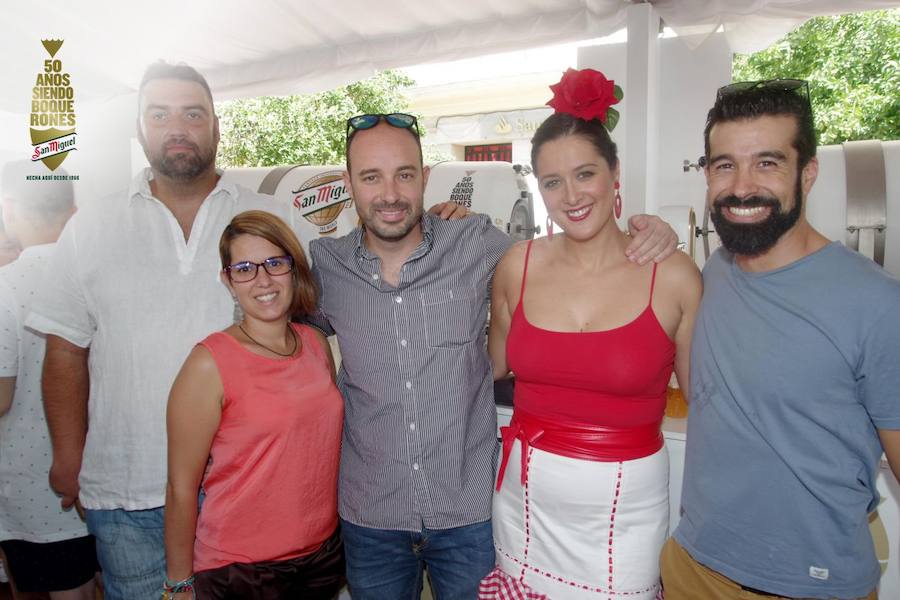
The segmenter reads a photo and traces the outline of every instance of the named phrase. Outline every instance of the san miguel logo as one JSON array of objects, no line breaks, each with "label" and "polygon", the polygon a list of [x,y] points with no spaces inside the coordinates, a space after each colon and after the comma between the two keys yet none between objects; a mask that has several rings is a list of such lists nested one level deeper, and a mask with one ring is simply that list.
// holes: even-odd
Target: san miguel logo
[{"label": "san miguel logo", "polygon": [[342,171],[336,170],[322,173],[302,183],[298,189],[291,192],[294,196],[293,205],[298,210],[304,218],[317,227],[320,235],[325,235],[337,230],[337,219],[343,209],[351,207],[352,201],[342,180]]},{"label": "san miguel logo", "polygon": [[43,45],[51,59],[44,59],[42,69],[38,72],[32,94],[30,121],[30,134],[33,147],[31,161],[42,161],[51,172],[59,167],[71,151],[76,150],[75,128],[74,92],[70,82],[70,74],[64,71],[61,61],[55,57],[64,40],[42,40]]}]

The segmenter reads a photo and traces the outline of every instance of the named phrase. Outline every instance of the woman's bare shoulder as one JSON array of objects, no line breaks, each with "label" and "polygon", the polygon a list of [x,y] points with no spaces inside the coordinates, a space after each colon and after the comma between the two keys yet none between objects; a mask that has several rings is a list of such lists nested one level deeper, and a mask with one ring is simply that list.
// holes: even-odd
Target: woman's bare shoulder
[{"label": "woman's bare shoulder", "polygon": [[502,279],[517,274],[521,274],[529,243],[528,239],[514,243],[508,250],[498,264],[495,276],[495,279]]},{"label": "woman's bare shoulder", "polygon": [[528,249],[529,244],[537,243],[533,240],[520,240],[522,241],[515,242],[507,251],[503,258],[503,260],[508,262],[523,261]]},{"label": "woman's bare shoulder", "polygon": [[657,265],[657,285],[663,290],[669,290],[673,292],[682,292],[689,295],[699,294],[702,289],[702,278],[698,267],[687,253],[677,251]]},{"label": "woman's bare shoulder", "polygon": [[687,278],[700,277],[700,271],[693,259],[687,254],[681,251],[677,251],[657,265],[657,276],[676,279],[681,278]]},{"label": "woman's bare shoulder", "polygon": [[214,373],[218,376],[218,368],[211,352],[204,344],[196,344],[189,354],[183,366],[183,370],[188,370],[199,375],[210,375]]},{"label": "woman's bare shoulder", "polygon": [[202,344],[197,344],[189,354],[176,378],[170,393],[170,403],[177,399],[176,405],[182,404],[189,406],[204,402],[209,399],[216,400],[220,399],[223,393],[223,384],[220,371],[210,350]]}]

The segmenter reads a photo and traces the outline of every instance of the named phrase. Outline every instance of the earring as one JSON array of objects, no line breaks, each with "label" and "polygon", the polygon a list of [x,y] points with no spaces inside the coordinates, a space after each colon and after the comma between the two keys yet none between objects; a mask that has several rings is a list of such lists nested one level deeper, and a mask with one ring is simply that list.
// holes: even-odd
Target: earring
[{"label": "earring", "polygon": [[236,295],[232,294],[233,304],[233,323],[240,323],[243,319],[244,314],[242,309],[237,299]]},{"label": "earring", "polygon": [[614,184],[615,193],[615,197],[614,212],[616,219],[620,218],[622,210],[622,200],[620,192],[620,185],[619,181],[615,181]]},{"label": "earring", "polygon": [[547,235],[548,239],[552,239],[553,235],[553,222],[550,217],[549,214],[546,219],[546,227]]}]

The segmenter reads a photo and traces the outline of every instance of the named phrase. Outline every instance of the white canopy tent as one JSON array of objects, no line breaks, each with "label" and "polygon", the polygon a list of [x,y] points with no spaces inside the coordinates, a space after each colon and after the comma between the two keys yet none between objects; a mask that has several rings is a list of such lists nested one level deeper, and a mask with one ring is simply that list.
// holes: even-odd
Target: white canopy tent
[{"label": "white canopy tent", "polygon": [[[80,202],[123,188],[128,182],[133,165],[144,158],[134,141],[134,93],[145,67],[156,59],[188,63],[206,74],[216,99],[315,92],[364,78],[379,70],[598,38],[629,27],[626,108],[618,133],[624,138],[624,190],[630,204],[625,214],[676,204],[703,202],[703,191],[677,194],[666,169],[679,167],[662,153],[669,138],[661,139],[659,55],[653,43],[661,23],[673,29],[687,44],[698,46],[721,27],[733,52],[761,50],[810,17],[897,7],[900,0],[451,0],[436,2],[409,0],[153,0],[144,4],[115,0],[23,0],[3,3],[0,29],[0,160],[29,157],[28,119],[32,87],[48,53],[40,46],[43,39],[65,40],[58,57],[72,76],[78,114],[79,150],[63,166],[81,178],[75,191]],[[678,115],[687,134],[673,137],[698,141],[701,129],[694,115]],[[695,93],[706,102],[713,97],[715,86]],[[685,141],[685,152],[673,151],[676,158],[694,157]],[[899,586],[895,570],[889,577],[894,590]],[[705,187],[697,176],[694,188]]]},{"label": "white canopy tent", "polygon": [[[602,37],[626,26],[628,5],[643,3],[635,0],[456,0],[445,2],[421,2],[413,0],[254,0],[158,0],[144,4],[105,0],[49,0],[4,4],[0,41],[4,58],[0,70],[0,112],[27,113],[28,90],[44,56],[39,39],[64,39],[63,61],[76,80],[79,104],[105,100],[134,90],[146,65],[159,58],[190,63],[206,74],[218,99],[318,91],[367,77],[376,70]],[[733,50],[744,52],[762,48],[810,17],[899,6],[897,0],[654,0],[650,2],[663,22],[680,34],[700,34],[698,41],[723,26]]]},{"label": "white canopy tent", "polygon": [[[65,40],[56,57],[70,76],[77,116],[78,147],[65,161],[65,168],[81,177],[76,194],[84,200],[125,188],[135,167],[144,164],[144,155],[134,139],[135,93],[145,66],[159,59],[193,65],[207,76],[216,100],[319,91],[369,76],[377,70],[592,39],[628,28],[627,55],[617,65],[627,64],[627,90],[619,136],[623,153],[623,189],[627,191],[626,214],[657,211],[659,206],[682,202],[681,197],[660,196],[659,190],[671,191],[670,159],[659,154],[702,131],[702,109],[718,85],[727,83],[730,72],[703,79],[692,91],[701,100],[676,118],[690,133],[663,133],[661,112],[671,105],[672,85],[661,90],[660,56],[657,34],[663,24],[672,28],[688,46],[699,46],[721,27],[733,51],[749,51],[765,47],[809,17],[900,6],[900,0],[544,0],[458,0],[428,3],[411,0],[255,0],[159,0],[143,5],[105,0],[46,0],[40,3],[5,3],[0,22],[0,82],[0,162],[28,157],[34,152],[27,128],[35,79],[49,57],[40,40]],[[694,83],[679,78],[676,88],[690,88]]]}]

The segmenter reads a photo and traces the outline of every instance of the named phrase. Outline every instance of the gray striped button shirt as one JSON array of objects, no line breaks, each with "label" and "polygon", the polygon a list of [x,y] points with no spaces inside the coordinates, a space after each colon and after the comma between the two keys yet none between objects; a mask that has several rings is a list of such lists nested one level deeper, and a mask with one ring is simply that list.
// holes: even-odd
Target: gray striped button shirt
[{"label": "gray striped button shirt", "polygon": [[415,531],[459,527],[490,519],[496,440],[496,422],[490,362],[485,349],[485,327],[490,286],[494,268],[512,242],[483,215],[449,222],[424,214],[422,221],[424,240],[403,265],[397,288],[381,280],[381,260],[366,249],[361,228],[339,239],[322,238],[309,244],[313,268],[321,289],[320,315],[312,322],[338,337],[343,360],[337,381],[346,403],[340,473],[339,510],[342,518],[358,525],[383,529]]}]

